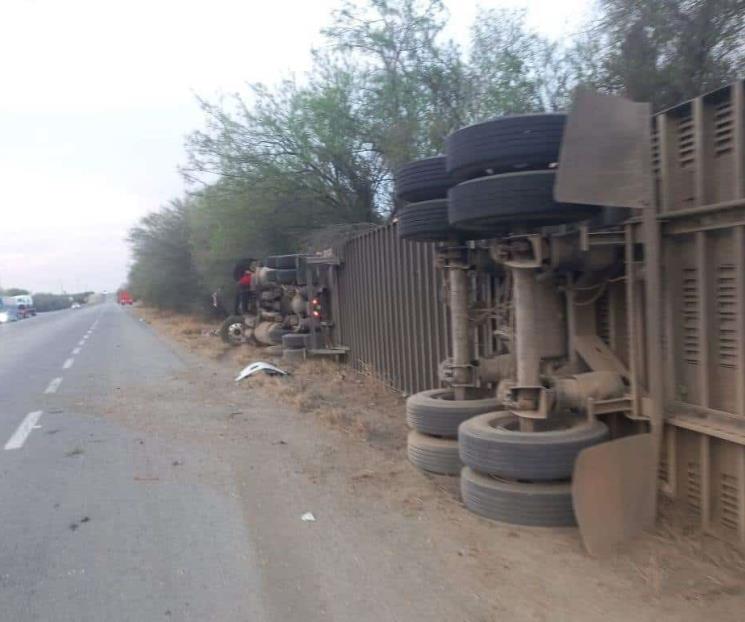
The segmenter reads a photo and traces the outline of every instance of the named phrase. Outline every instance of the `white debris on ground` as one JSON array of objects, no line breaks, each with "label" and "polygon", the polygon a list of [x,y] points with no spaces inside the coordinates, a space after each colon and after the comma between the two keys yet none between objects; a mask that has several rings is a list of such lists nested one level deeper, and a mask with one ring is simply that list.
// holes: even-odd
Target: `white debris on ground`
[{"label": "white debris on ground", "polygon": [[268,375],[273,375],[288,376],[287,372],[269,363],[263,362],[256,362],[250,364],[243,369],[235,379],[236,382],[240,381],[259,371],[263,371]]}]

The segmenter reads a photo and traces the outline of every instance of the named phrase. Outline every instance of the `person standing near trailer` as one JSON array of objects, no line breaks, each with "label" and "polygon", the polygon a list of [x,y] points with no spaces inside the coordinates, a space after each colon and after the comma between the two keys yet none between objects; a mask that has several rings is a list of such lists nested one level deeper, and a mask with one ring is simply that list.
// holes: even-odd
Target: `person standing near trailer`
[{"label": "person standing near trailer", "polygon": [[235,314],[247,313],[251,310],[252,296],[253,272],[248,266],[238,280],[235,304]]}]

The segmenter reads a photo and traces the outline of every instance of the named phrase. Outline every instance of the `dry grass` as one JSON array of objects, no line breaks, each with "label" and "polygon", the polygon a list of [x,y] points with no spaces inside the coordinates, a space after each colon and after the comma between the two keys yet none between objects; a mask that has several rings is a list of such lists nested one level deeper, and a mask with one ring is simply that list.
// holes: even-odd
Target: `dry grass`
[{"label": "dry grass", "polygon": [[276,355],[267,352],[266,348],[249,345],[237,347],[224,344],[218,335],[220,321],[203,319],[198,316],[138,307],[135,312],[145,321],[152,324],[192,352],[218,360],[234,366],[236,372],[249,363],[261,360],[271,362],[292,373],[289,377],[254,376],[242,382],[245,390],[258,390],[264,395],[282,401],[332,427],[366,441],[381,449],[396,451],[405,446],[406,428],[403,415],[404,399],[367,371],[359,372],[345,365],[325,360],[314,359],[299,363],[286,363]]},{"label": "dry grass", "polygon": [[178,342],[185,346],[191,351],[217,359],[223,358],[232,348],[221,341],[218,332],[221,322],[215,319],[207,319],[191,314],[185,314],[145,307],[136,307],[135,312],[143,320],[151,324],[156,324],[159,329]]},{"label": "dry grass", "polygon": [[246,381],[246,389],[258,389],[264,394],[280,400],[334,428],[366,441],[381,449],[396,451],[404,446],[406,435],[403,413],[404,399],[372,376],[360,373],[346,366],[325,360],[309,360],[293,367],[287,366],[292,375],[288,377],[259,376]]}]

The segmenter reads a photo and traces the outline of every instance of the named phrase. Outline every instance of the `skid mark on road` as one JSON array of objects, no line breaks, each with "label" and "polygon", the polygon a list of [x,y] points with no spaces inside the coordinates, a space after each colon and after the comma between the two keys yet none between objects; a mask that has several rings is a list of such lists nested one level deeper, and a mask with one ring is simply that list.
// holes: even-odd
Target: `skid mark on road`
[{"label": "skid mark on road", "polygon": [[15,432],[4,446],[4,450],[9,450],[20,449],[24,444],[31,432],[36,426],[39,419],[42,414],[42,411],[35,411],[28,414],[21,423]]},{"label": "skid mark on road", "polygon": [[49,394],[56,393],[59,387],[62,382],[62,377],[57,377],[52,380],[49,384],[44,392],[45,394]]}]

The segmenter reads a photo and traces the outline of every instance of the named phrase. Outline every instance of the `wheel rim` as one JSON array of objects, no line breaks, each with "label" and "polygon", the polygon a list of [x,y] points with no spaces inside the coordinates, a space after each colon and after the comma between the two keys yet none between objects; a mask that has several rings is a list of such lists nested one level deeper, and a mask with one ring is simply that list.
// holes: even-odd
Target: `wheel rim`
[{"label": "wheel rim", "polygon": [[241,343],[245,338],[245,333],[244,326],[239,323],[234,323],[229,325],[227,333],[230,341],[234,343]]}]

